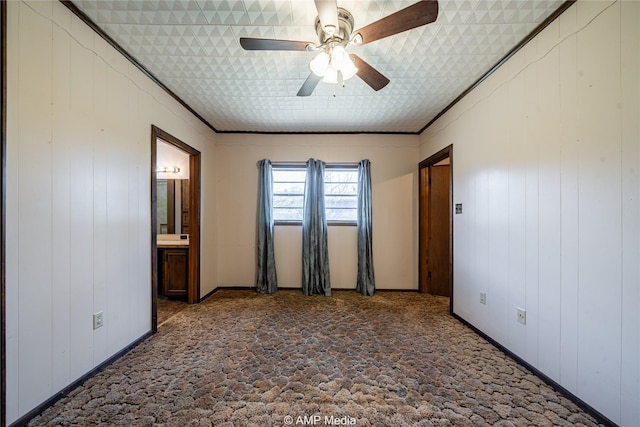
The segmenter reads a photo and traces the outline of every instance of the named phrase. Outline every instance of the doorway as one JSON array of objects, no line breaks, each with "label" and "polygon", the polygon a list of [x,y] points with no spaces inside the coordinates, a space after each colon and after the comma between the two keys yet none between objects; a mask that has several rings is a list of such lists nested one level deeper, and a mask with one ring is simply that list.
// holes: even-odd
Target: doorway
[{"label": "doorway", "polygon": [[453,262],[452,239],[453,226],[452,215],[452,146],[449,146],[419,163],[419,292],[449,297],[451,300],[450,305],[452,308],[453,286]]},{"label": "doorway", "polygon": [[1,68],[0,87],[0,160],[1,169],[0,176],[0,252],[0,425],[5,426],[6,410],[6,324],[5,306],[6,302],[5,285],[5,212],[6,189],[5,187],[6,167],[6,93],[7,88],[6,65],[6,2],[2,1],[0,5],[0,70]]},{"label": "doorway", "polygon": [[[151,145],[151,217],[152,237],[151,254],[152,284],[152,332],[157,332],[158,324],[158,287],[159,281],[158,238],[159,230],[164,227],[176,234],[188,234],[188,255],[180,257],[171,257],[183,261],[186,284],[186,301],[190,304],[199,302],[200,297],[200,175],[201,153],[197,150],[155,126],[152,126]],[[169,215],[165,208],[165,215],[159,214],[158,166],[167,166],[158,164],[158,141],[169,145],[188,155],[188,179],[180,180],[171,180],[169,187],[176,189],[181,193],[181,209],[177,216],[180,222],[178,226],[168,225],[169,220],[163,218]],[[170,197],[173,202],[172,207],[167,211],[174,212],[175,197]],[[161,180],[163,184],[167,184],[166,180]],[[173,219],[170,224],[174,224]]]}]

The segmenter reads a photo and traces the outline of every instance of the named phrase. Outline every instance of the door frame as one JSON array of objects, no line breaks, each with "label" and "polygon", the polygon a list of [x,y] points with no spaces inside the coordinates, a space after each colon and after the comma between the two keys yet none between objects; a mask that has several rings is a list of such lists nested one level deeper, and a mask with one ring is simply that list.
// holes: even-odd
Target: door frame
[{"label": "door frame", "polygon": [[429,209],[430,193],[430,179],[427,179],[425,184],[423,177],[423,170],[432,166],[448,158],[450,163],[449,175],[449,203],[450,207],[449,224],[449,237],[450,241],[449,250],[450,276],[450,314],[453,314],[454,285],[453,278],[453,217],[454,213],[453,206],[453,145],[449,145],[431,156],[420,162],[418,168],[419,194],[418,193],[419,201],[418,205],[419,209],[418,217],[419,227],[419,263],[418,287],[420,292],[427,292],[423,275],[426,274],[424,263],[421,261],[425,258],[428,248],[429,228],[423,219],[425,214],[424,209]]},{"label": "door frame", "polygon": [[157,254],[157,179],[155,171],[157,167],[157,140],[160,139],[189,154],[189,206],[190,210],[189,265],[187,300],[189,304],[199,303],[200,299],[200,216],[201,196],[200,192],[201,168],[201,153],[197,150],[154,125],[152,125],[151,130],[151,276],[152,298],[152,333],[157,332],[158,265]]},{"label": "door frame", "polygon": [[0,94],[0,119],[1,123],[0,148],[0,190],[1,194],[0,199],[0,210],[1,214],[0,225],[0,345],[0,425],[4,426],[6,418],[6,292],[5,252],[6,246],[6,227],[5,223],[6,205],[6,127],[7,123],[6,116],[6,101],[7,81],[6,64],[7,56],[6,51],[7,39],[7,34],[6,30],[7,24],[6,16],[7,10],[6,1],[0,1],[0,65],[1,71]]}]

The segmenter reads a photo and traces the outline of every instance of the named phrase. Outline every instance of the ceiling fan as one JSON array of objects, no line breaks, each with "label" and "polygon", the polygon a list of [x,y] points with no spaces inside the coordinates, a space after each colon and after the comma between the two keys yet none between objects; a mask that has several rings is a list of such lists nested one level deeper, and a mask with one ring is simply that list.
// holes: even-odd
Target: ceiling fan
[{"label": "ceiling fan", "polygon": [[240,38],[240,44],[246,50],[305,51],[316,51],[320,53],[310,62],[311,73],[298,92],[296,96],[309,96],[321,80],[330,83],[337,83],[339,78],[344,81],[356,75],[377,92],[389,83],[389,79],[355,54],[348,54],[345,48],[350,44],[362,45],[421,26],[434,22],[438,14],[438,0],[422,1],[418,2],[353,32],[354,19],[350,12],[343,8],[337,6],[337,0],[315,0],[318,16],[315,22],[315,27],[320,43],[316,44],[312,42],[253,38]]}]

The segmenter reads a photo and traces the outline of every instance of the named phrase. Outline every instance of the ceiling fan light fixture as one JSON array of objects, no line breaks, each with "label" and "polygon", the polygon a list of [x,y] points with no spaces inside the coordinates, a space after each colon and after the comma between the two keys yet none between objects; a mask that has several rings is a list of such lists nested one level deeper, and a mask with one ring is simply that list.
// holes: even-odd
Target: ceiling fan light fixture
[{"label": "ceiling fan light fixture", "polygon": [[343,80],[345,81],[356,75],[358,73],[358,69],[357,68],[351,59],[351,58],[347,57],[347,59],[340,70],[342,75]]},{"label": "ceiling fan light fixture", "polygon": [[324,77],[329,67],[330,57],[326,52],[322,52],[316,56],[309,64],[310,69],[313,73],[319,77]]},{"label": "ceiling fan light fixture", "polygon": [[350,61],[349,56],[344,47],[339,45],[334,47],[331,51],[331,63],[336,69],[340,70]]},{"label": "ceiling fan light fixture", "polygon": [[338,82],[338,70],[335,68],[330,64],[326,71],[322,80],[323,82],[328,83],[337,84]]}]

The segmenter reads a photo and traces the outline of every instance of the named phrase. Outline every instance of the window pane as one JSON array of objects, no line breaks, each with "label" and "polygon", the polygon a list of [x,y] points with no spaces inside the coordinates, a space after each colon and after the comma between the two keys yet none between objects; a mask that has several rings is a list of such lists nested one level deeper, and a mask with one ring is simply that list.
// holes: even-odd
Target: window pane
[{"label": "window pane", "polygon": [[327,221],[357,221],[357,211],[354,209],[336,209],[326,208]]},{"label": "window pane", "polygon": [[300,182],[304,183],[306,174],[306,170],[288,169],[277,169],[273,168],[273,176],[274,182]]},{"label": "window pane", "polygon": [[302,208],[296,209],[290,208],[292,209],[282,208],[274,208],[274,221],[302,221],[303,215]]},{"label": "window pane", "polygon": [[328,208],[343,208],[357,209],[357,196],[335,196],[325,195],[325,206],[328,210]]},{"label": "window pane", "polygon": [[327,221],[356,222],[357,218],[357,193],[358,175],[357,168],[351,168],[347,169],[325,169],[325,206]]},{"label": "window pane", "polygon": [[348,182],[357,184],[358,180],[358,173],[356,168],[344,170],[345,169],[325,169],[325,182]]},{"label": "window pane", "polygon": [[274,194],[273,202],[274,206],[274,221],[302,221],[302,212],[304,188],[304,184],[306,173],[306,169],[300,169],[284,168],[280,169],[274,168],[273,173],[274,182],[273,186]]},{"label": "window pane", "polygon": [[303,196],[295,195],[274,195],[273,201],[274,205],[274,209],[277,208],[289,208],[293,207],[298,208],[302,208],[303,204]]},{"label": "window pane", "polygon": [[274,194],[304,194],[304,182],[300,183],[290,182],[274,182],[273,186],[273,190]]},{"label": "window pane", "polygon": [[357,195],[357,183],[325,183],[325,195],[336,194],[348,194]]}]

